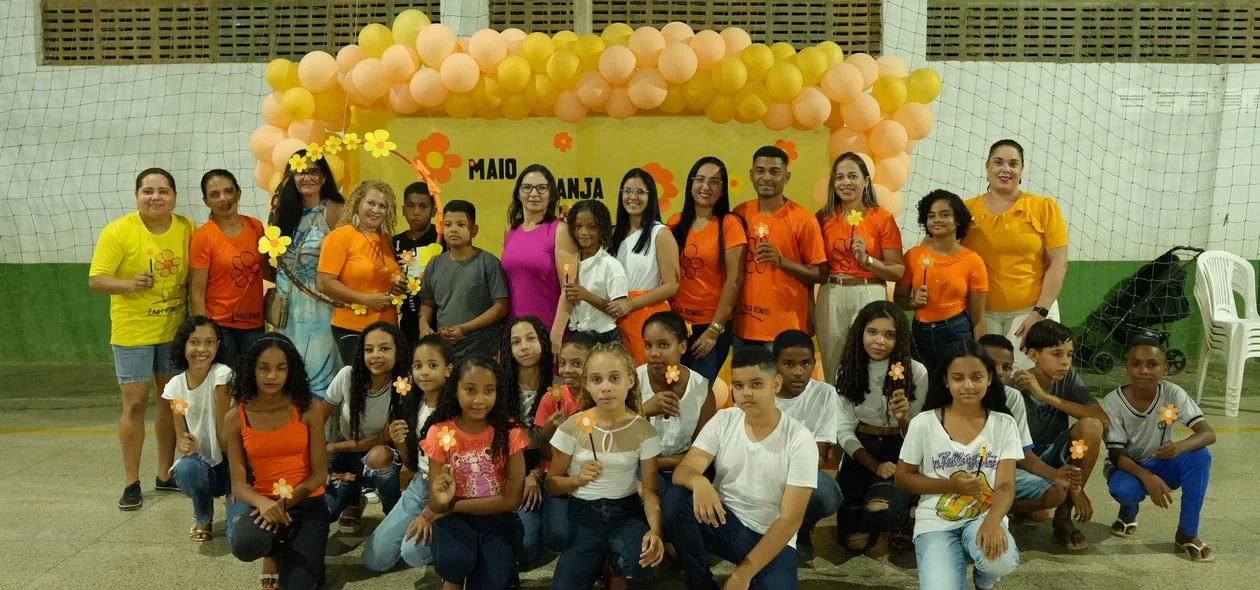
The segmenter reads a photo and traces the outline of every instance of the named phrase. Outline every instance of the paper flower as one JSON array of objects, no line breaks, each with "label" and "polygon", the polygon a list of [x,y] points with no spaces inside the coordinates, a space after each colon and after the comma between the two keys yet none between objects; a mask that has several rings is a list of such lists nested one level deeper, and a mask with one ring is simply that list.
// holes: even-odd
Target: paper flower
[{"label": "paper flower", "polygon": [[[447,135],[435,132],[416,143],[416,155],[415,162],[427,168],[433,180],[440,184],[450,181],[452,177],[452,170],[461,166],[465,160],[457,154],[447,152],[451,149],[451,140]],[[430,191],[435,187],[430,182]]]},{"label": "paper flower", "polygon": [[307,152],[306,159],[312,163],[323,158],[323,147],[321,143],[316,142],[312,142],[305,148]]},{"label": "paper flower", "polygon": [[370,151],[372,156],[376,158],[380,158],[388,156],[391,152],[397,148],[394,142],[389,141],[390,133],[382,128],[375,131],[366,133],[365,138],[366,142],[363,146]]},{"label": "paper flower", "polygon": [[420,290],[421,286],[420,279],[419,277],[410,277],[407,281],[407,289],[409,295],[414,296],[418,294]]},{"label": "paper flower", "polygon": [[351,482],[355,481],[356,477],[354,473],[344,473],[340,474],[332,474],[331,479],[347,482]]},{"label": "paper flower", "polygon": [[681,373],[677,365],[671,365],[666,368],[665,373],[667,384],[671,384],[677,382],[680,378]]},{"label": "paper flower", "polygon": [[404,250],[399,254],[400,261],[403,266],[408,266],[416,260],[416,254],[414,250]]},{"label": "paper flower", "polygon": [[732,173],[729,178],[728,183],[728,187],[729,195],[738,197],[744,193],[744,187],[750,183],[745,178],[737,174]]},{"label": "paper flower", "polygon": [[182,416],[185,415],[190,405],[188,401],[183,398],[176,398],[170,402],[170,406],[174,414]]},{"label": "paper flower", "polygon": [[287,247],[293,242],[290,237],[281,235],[281,230],[276,226],[268,226],[264,232],[264,236],[259,239],[258,244],[259,252],[265,255],[269,255],[274,263],[278,257],[282,256],[287,251]]},{"label": "paper flower", "polygon": [[272,490],[274,495],[279,498],[288,499],[292,499],[292,495],[293,487],[287,483],[284,478],[281,478],[273,484]]},{"label": "paper flower", "polygon": [[566,132],[559,132],[553,138],[553,147],[557,149],[562,153],[567,151],[574,145],[574,138]]},{"label": "paper flower", "polygon": [[401,272],[394,272],[391,278],[391,282],[395,283],[395,284],[404,282],[406,275]]},{"label": "paper flower", "polygon": [[448,426],[443,426],[438,434],[438,442],[448,454],[452,448],[456,447],[456,440],[455,431],[451,430]]},{"label": "paper flower", "polygon": [[891,366],[888,375],[893,378],[893,380],[905,380],[905,368],[901,362],[897,362]]},{"label": "paper flower", "polygon": [[979,463],[977,467],[977,475],[982,468],[983,468],[987,454],[987,444],[982,447],[979,457]]},{"label": "paper flower", "polygon": [[406,295],[400,294],[395,294],[391,296],[391,304],[397,308],[398,313],[401,313],[401,308],[406,300]]},{"label": "paper flower", "polygon": [[558,385],[552,385],[546,390],[550,395],[558,401],[562,396],[563,392],[562,388]]},{"label": "paper flower", "polygon": [[307,168],[306,160],[301,155],[295,154],[291,156],[288,162],[289,167],[293,173],[299,173],[305,171]]},{"label": "paper flower", "polygon": [[756,234],[759,239],[764,239],[768,237],[769,229],[764,223],[757,225]]},{"label": "paper flower", "polygon": [[325,139],[323,151],[326,153],[334,155],[340,152],[342,148],[342,141],[340,137],[333,135]]},{"label": "paper flower", "polygon": [[857,226],[861,224],[864,218],[863,213],[857,210],[853,210],[845,218],[848,223],[852,226]]},{"label": "paper flower", "polygon": [[927,267],[931,266],[933,261],[931,257],[926,257],[926,256],[920,261],[922,265],[922,266]]},{"label": "paper flower", "polygon": [[577,425],[580,431],[589,434],[593,432],[596,422],[593,412],[587,411],[589,412],[584,412],[578,415],[577,420]]},{"label": "paper flower", "polygon": [[1178,409],[1172,404],[1160,408],[1160,419],[1167,425],[1172,425],[1178,416]]},{"label": "paper flower", "polygon": [[342,139],[342,142],[346,150],[357,150],[359,146],[363,144],[363,141],[358,137],[356,133],[346,133]]},{"label": "paper flower", "polygon": [[368,310],[366,306],[361,304],[355,303],[351,305],[354,315],[366,315]]},{"label": "paper flower", "polygon": [[410,391],[412,387],[408,378],[400,376],[401,377],[397,377],[393,385],[395,390],[402,396],[406,396]]},{"label": "paper flower", "polygon": [[1070,448],[1071,459],[1079,459],[1083,458],[1086,451],[1088,451],[1088,446],[1086,445],[1084,440],[1074,440]]},{"label": "paper flower", "polygon": [[435,243],[420,248],[416,250],[416,260],[422,269],[426,267],[431,260],[442,253],[442,245]]}]

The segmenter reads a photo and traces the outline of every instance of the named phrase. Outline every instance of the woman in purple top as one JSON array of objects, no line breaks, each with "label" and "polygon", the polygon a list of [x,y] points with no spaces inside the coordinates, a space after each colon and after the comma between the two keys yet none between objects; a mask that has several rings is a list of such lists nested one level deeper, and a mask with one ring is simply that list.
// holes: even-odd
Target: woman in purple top
[{"label": "woman in purple top", "polygon": [[[578,248],[565,223],[557,214],[559,196],[554,175],[544,166],[535,164],[526,168],[518,177],[509,211],[509,225],[504,240],[504,248],[501,262],[508,279],[511,309],[510,318],[534,315],[550,328],[554,350],[558,350],[568,321],[568,314],[563,305],[562,281],[576,282]],[[562,267],[566,262],[571,266],[567,274]]]}]

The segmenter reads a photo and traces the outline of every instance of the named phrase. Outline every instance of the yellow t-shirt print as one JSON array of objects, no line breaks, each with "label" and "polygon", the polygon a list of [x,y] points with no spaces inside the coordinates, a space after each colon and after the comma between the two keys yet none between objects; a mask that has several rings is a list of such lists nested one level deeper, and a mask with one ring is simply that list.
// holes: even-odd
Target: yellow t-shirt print
[{"label": "yellow t-shirt print", "polygon": [[[950,495],[942,495],[937,502],[937,515],[941,518],[948,521],[956,521],[972,519],[977,517],[987,511],[992,504],[994,491],[983,470],[979,475],[982,487],[982,495],[974,496],[956,494]],[[951,475],[951,479],[963,475],[970,474],[970,471],[960,471]]]}]

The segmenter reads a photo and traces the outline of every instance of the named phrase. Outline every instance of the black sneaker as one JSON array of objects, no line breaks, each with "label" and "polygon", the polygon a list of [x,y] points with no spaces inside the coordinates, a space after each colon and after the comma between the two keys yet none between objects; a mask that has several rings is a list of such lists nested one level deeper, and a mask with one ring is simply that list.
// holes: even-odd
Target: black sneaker
[{"label": "black sneaker", "polygon": [[814,558],[814,550],[811,531],[799,531],[796,542],[798,554],[798,561],[808,562]]},{"label": "black sneaker", "polygon": [[118,503],[119,508],[124,511],[133,511],[141,508],[143,503],[143,497],[140,484],[138,481],[126,487]]},{"label": "black sneaker", "polygon": [[178,486],[172,477],[164,481],[158,476],[155,480],[155,489],[161,491],[180,491]]}]

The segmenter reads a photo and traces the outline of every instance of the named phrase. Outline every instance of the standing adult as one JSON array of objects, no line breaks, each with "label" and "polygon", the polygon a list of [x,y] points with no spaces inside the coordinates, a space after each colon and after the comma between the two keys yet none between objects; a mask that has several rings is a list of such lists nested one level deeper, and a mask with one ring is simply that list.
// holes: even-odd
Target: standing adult
[{"label": "standing adult", "polygon": [[[566,280],[576,281],[578,262],[578,247],[571,235],[568,226],[557,214],[560,196],[554,176],[545,166],[534,164],[525,168],[518,177],[508,211],[509,223],[505,236],[501,264],[507,277],[510,297],[510,311],[508,320],[523,316],[537,316],[551,331],[550,335],[554,349],[558,350],[568,321],[568,313],[564,311],[565,301],[562,289],[562,275],[569,274]],[[567,273],[562,268],[567,262],[572,270]]]},{"label": "standing adult", "polygon": [[683,211],[671,217],[668,223],[679,250],[680,276],[678,292],[670,301],[672,309],[692,326],[683,363],[712,383],[729,355],[733,335],[731,321],[744,279],[743,265],[747,244],[746,230],[740,217],[730,212],[727,171],[723,162],[715,157],[703,157],[694,164],[688,176]]},{"label": "standing adult", "polygon": [[[177,195],[173,176],[161,168],[150,168],[137,175],[135,191],[137,210],[110,223],[102,230],[90,266],[88,284],[90,289],[110,296],[111,344],[123,405],[119,426],[119,438],[123,459],[126,486],[118,504],[121,510],[136,510],[142,506],[143,498],[138,474],[145,433],[145,421],[151,380],[159,394],[178,371],[171,362],[170,347],[179,326],[187,314],[189,245],[196,226],[191,220],[173,213]],[[178,490],[169,473],[174,459],[175,441],[172,412],[169,405],[158,401],[155,421],[159,452],[156,488],[160,490]]]},{"label": "standing adult", "polygon": [[607,313],[617,320],[623,344],[635,359],[638,366],[645,363],[645,352],[642,334],[644,323],[656,312],[669,311],[669,299],[677,294],[679,286],[679,256],[677,243],[660,219],[660,211],[655,180],[644,169],[636,168],[626,172],[621,183],[611,246],[611,250],[625,270],[629,297],[614,300],[607,305]]},{"label": "standing adult", "polygon": [[241,352],[264,333],[263,302],[263,280],[275,281],[274,270],[263,263],[263,256],[259,253],[258,242],[265,232],[259,219],[240,215],[238,208],[241,196],[239,184],[231,172],[217,169],[207,172],[201,179],[202,202],[211,210],[210,222],[196,230],[192,237],[190,252],[190,293],[191,315],[211,317],[219,325],[222,336],[222,362],[230,367],[234,365]]},{"label": "standing adult", "polygon": [[734,210],[747,224],[748,251],[745,258],[745,283],[740,295],[734,322],[734,348],[752,345],[762,346],[769,350],[775,337],[784,330],[793,329],[814,333],[810,290],[814,284],[824,282],[827,276],[827,258],[818,221],[804,207],[787,199],[783,193],[791,177],[788,154],[776,147],[766,146],[755,151],[750,176],[758,198],[738,205]]},{"label": "standing adult", "polygon": [[[273,326],[275,330],[289,338],[303,358],[312,393],[321,400],[333,378],[343,366],[331,330],[334,303],[316,292],[317,269],[323,242],[342,214],[344,202],[326,160],[322,158],[304,164],[300,171],[295,171],[292,164],[288,165],[269,224],[279,227],[281,234],[293,240],[279,260],[276,275],[276,291],[287,298],[287,321],[284,326]],[[298,150],[297,155],[306,158],[306,150]]]},{"label": "standing adult", "polygon": [[1068,232],[1059,207],[1052,199],[1019,190],[1025,166],[1023,147],[1013,139],[1002,139],[991,146],[985,166],[989,187],[987,192],[965,202],[974,222],[962,245],[980,255],[985,263],[990,289],[986,301],[986,332],[1005,335],[1017,347],[1015,363],[1017,369],[1028,369],[1033,365],[1023,353],[1025,336],[1031,326],[1046,318],[1059,320],[1058,299],[1067,269]]},{"label": "standing adult", "polygon": [[887,282],[900,281],[904,272],[901,234],[891,213],[877,205],[871,176],[863,158],[852,152],[846,152],[833,161],[828,206],[817,213],[828,258],[828,277],[819,290],[816,311],[819,328],[819,344],[824,374],[828,382],[835,382],[841,354],[849,328],[860,310],[873,301],[888,300]]}]

